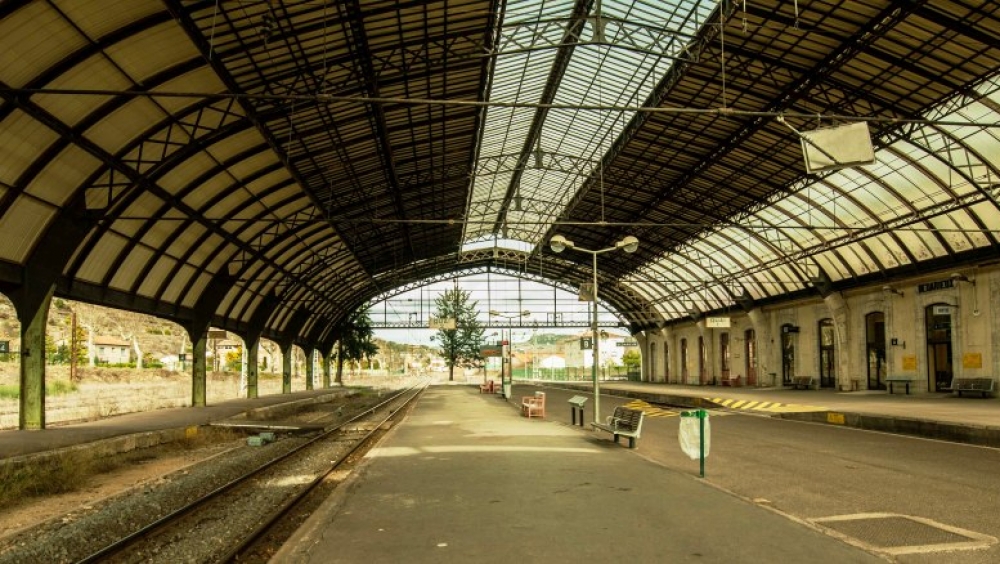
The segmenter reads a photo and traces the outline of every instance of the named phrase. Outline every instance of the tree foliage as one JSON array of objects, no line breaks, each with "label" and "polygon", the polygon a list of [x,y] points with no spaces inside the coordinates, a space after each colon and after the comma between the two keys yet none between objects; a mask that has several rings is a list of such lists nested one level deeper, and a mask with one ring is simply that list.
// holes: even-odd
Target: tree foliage
[{"label": "tree foliage", "polygon": [[364,359],[369,359],[378,353],[379,348],[375,341],[370,317],[367,309],[359,309],[350,315],[342,327],[335,356],[337,360],[337,366],[336,383],[342,384],[343,365],[345,361],[352,362],[359,362]]},{"label": "tree foliage", "polygon": [[626,350],[622,356],[622,361],[625,366],[632,370],[640,368],[641,362],[641,355],[638,349],[632,348]]},{"label": "tree foliage", "polygon": [[480,348],[483,342],[485,329],[477,321],[478,301],[470,301],[470,293],[456,287],[439,295],[435,300],[437,318],[453,318],[456,322],[456,329],[439,329],[435,337],[441,348],[439,353],[449,368],[449,380],[454,381],[454,367],[480,367],[484,360]]}]

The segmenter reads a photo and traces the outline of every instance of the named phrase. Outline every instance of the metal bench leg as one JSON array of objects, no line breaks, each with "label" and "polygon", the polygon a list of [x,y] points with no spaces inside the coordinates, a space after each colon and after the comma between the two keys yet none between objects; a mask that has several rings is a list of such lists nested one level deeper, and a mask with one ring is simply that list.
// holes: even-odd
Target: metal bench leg
[{"label": "metal bench leg", "polygon": [[617,445],[619,442],[619,435],[617,434],[615,434],[613,435],[614,441]]},{"label": "metal bench leg", "polygon": [[632,449],[635,447],[635,437],[629,437],[629,448]]}]

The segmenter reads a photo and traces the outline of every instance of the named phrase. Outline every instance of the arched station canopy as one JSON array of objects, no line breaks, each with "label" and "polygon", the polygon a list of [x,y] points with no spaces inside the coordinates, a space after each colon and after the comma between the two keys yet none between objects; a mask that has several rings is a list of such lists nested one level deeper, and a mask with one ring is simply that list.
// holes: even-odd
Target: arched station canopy
[{"label": "arched station canopy", "polygon": [[[572,285],[591,279],[591,256],[578,252],[550,253],[547,241],[557,233],[590,250],[607,248],[627,234],[641,239],[638,253],[606,253],[599,261],[601,296],[640,329],[705,312],[808,293],[817,279],[832,288],[867,284],[946,264],[977,263],[997,254],[1000,100],[1000,3],[852,0],[833,2],[653,0],[366,1],[304,0],[6,0],[0,3],[0,288],[11,294],[53,286],[57,295],[145,312],[183,322],[203,318],[220,327],[318,346],[328,344],[347,313],[372,298],[420,279],[465,268],[513,267]],[[806,175],[797,132],[857,121],[867,122],[877,156],[872,165]]]}]

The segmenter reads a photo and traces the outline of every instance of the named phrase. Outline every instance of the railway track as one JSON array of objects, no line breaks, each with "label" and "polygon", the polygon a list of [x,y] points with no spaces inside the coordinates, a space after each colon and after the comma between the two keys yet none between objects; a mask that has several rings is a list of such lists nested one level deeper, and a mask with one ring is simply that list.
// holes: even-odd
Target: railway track
[{"label": "railway track", "polygon": [[101,562],[240,562],[265,561],[313,507],[329,494],[339,481],[336,477],[374,445],[388,422],[400,416],[425,387],[419,386],[399,392],[343,422],[326,428],[317,435],[299,440],[298,444],[265,463],[202,495],[82,558],[68,560],[82,563]]}]

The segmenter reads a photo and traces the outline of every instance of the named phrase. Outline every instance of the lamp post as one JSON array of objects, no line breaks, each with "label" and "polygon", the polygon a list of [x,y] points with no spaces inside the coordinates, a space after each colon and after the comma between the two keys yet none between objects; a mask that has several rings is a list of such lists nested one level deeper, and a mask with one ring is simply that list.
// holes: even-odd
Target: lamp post
[{"label": "lamp post", "polygon": [[[512,367],[510,355],[510,345],[503,345],[503,330],[501,327],[501,344],[502,348],[501,361],[501,380],[504,399],[511,399],[512,375]],[[501,317],[510,320],[526,317],[530,315],[530,311],[526,310],[515,314],[504,314],[496,310],[490,310],[488,314],[492,317]],[[510,376],[506,377],[509,369]],[[512,332],[507,333],[512,336]]]},{"label": "lamp post", "polygon": [[638,249],[639,241],[635,236],[626,236],[612,247],[596,250],[591,250],[576,246],[573,242],[560,235],[555,235],[549,240],[552,252],[559,253],[568,248],[587,253],[592,254],[593,286],[592,346],[593,354],[592,371],[594,402],[594,410],[593,421],[600,422],[598,369],[599,355],[598,312],[598,280],[597,259],[598,255],[617,249],[621,249],[628,253],[633,253]]}]

